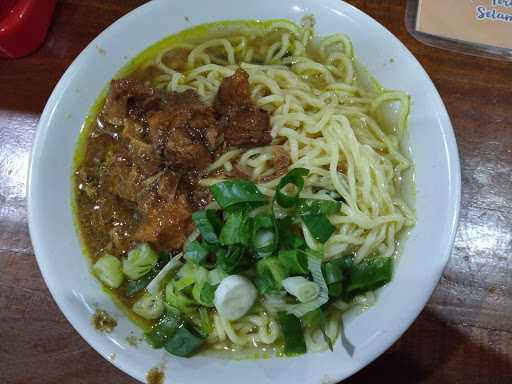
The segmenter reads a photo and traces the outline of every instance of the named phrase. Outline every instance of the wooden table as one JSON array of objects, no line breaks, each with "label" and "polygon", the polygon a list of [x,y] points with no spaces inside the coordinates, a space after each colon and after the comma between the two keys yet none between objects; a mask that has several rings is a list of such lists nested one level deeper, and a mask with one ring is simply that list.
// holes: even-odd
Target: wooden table
[{"label": "wooden table", "polygon": [[[463,186],[461,220],[451,260],[437,289],[419,318],[394,346],[367,368],[349,379],[346,383],[488,383],[499,384],[512,383],[512,64],[447,52],[421,44],[408,34],[404,24],[405,1],[372,1],[355,0],[350,2],[375,18],[389,29],[411,50],[424,66],[438,88],[451,116],[461,153]],[[29,152],[40,114],[50,93],[65,70],[82,49],[105,28],[122,15],[144,2],[139,0],[66,0],[59,4],[47,40],[41,49],[29,57],[17,60],[0,60],[0,384],[69,383],[132,383],[136,382],[104,360],[72,329],[51,298],[37,267],[27,229],[26,180]]]}]

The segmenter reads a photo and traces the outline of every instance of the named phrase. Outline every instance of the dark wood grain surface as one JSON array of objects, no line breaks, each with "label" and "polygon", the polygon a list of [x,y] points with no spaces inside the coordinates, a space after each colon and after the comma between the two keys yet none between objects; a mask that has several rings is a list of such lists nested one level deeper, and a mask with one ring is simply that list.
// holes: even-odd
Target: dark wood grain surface
[{"label": "dark wood grain surface", "polygon": [[[483,59],[444,51],[421,44],[408,34],[404,23],[405,1],[371,1],[355,0],[350,2],[382,23],[408,47],[424,66],[438,88],[451,116],[461,155],[463,186],[461,220],[451,260],[438,287],[424,311],[402,338],[388,352],[346,382],[353,383],[481,383],[512,384],[512,63]],[[67,67],[84,47],[108,25],[145,1],[129,0],[67,0],[59,3],[47,40],[38,52],[20,60],[0,60],[0,384],[70,383],[132,383],[136,382],[99,357],[69,325],[53,301],[38,270],[28,234],[26,204],[26,177],[29,152],[40,114],[51,91]]]}]

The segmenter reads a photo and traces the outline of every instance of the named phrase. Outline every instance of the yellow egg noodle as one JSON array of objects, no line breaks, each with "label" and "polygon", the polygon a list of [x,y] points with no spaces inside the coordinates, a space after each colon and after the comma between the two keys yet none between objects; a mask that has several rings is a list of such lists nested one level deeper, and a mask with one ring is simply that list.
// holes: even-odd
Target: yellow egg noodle
[{"label": "yellow egg noodle", "polygon": [[[307,20],[300,26],[285,22],[274,22],[271,34],[280,36],[272,44],[250,45],[250,37],[245,35],[212,39],[197,45],[190,44],[175,46],[146,65],[157,67],[163,74],[156,79],[157,88],[180,92],[192,88],[207,102],[212,102],[224,77],[232,75],[239,66],[248,73],[253,99],[258,106],[270,114],[273,140],[271,145],[247,150],[233,149],[224,154],[207,169],[211,172],[221,168],[230,173],[236,166],[256,182],[274,173],[273,162],[273,146],[280,146],[288,153],[292,164],[291,168],[302,167],[310,170],[301,196],[318,199],[344,198],[341,213],[328,217],[337,229],[324,246],[317,243],[303,226],[304,237],[309,248],[318,250],[322,247],[327,260],[353,251],[356,263],[373,254],[395,256],[398,242],[398,234],[414,224],[414,212],[401,196],[402,173],[412,166],[400,146],[405,131],[410,99],[404,92],[383,90],[372,78],[364,78],[365,71],[355,60],[351,41],[344,35],[336,34],[320,38],[315,37],[312,20]],[[228,322],[216,314],[212,316],[213,331],[207,341],[221,348],[227,348],[274,343],[279,335],[279,326],[272,312],[262,302],[257,304],[255,309],[238,321]],[[188,49],[187,70],[181,73],[165,64],[165,55],[172,55],[172,49]],[[338,335],[342,309],[347,309],[345,303],[339,302],[328,315],[327,334],[334,339]],[[316,329],[308,329],[304,335],[309,350],[319,351],[327,348],[323,335]],[[397,123],[390,130],[378,122],[386,118],[381,112],[382,106],[399,105]],[[258,184],[260,191],[273,197],[279,178]],[[356,302],[372,301],[375,294],[371,293],[365,298],[356,298]],[[218,182],[218,178],[202,179],[203,186]]]}]

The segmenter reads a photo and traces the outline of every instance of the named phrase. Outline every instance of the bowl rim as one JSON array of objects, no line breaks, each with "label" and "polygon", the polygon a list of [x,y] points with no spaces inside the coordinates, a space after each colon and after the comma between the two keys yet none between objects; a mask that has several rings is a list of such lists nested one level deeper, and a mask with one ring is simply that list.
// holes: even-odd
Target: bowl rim
[{"label": "bowl rim", "polygon": [[[80,336],[97,352],[108,361],[126,374],[141,381],[141,376],[136,374],[120,361],[111,359],[98,343],[86,336],[85,330],[80,328],[71,318],[71,314],[63,310],[64,306],[63,301],[57,293],[55,284],[49,277],[49,272],[43,256],[38,256],[39,240],[34,234],[36,230],[34,216],[36,191],[33,185],[34,164],[35,154],[42,145],[44,136],[49,129],[50,123],[59,103],[61,89],[67,85],[78,68],[80,62],[97,43],[104,36],[109,34],[121,24],[138,17],[138,15],[160,1],[156,0],[144,4],[132,10],[118,19],[99,34],[85,47],[66,70],[53,90],[40,117],[30,153],[27,182],[27,203],[29,232],[38,266],[53,299],[66,319]],[[335,378],[339,380],[344,380],[361,370],[381,355],[406,332],[423,310],[436,287],[449,261],[454,243],[460,216],[461,198],[461,171],[459,153],[455,135],[451,121],[445,105],[436,87],[422,65],[403,43],[383,25],[367,14],[354,6],[343,1],[336,0],[337,5],[342,4],[356,14],[367,19],[385,32],[383,39],[395,39],[402,49],[402,53],[408,56],[429,81],[434,92],[434,96],[439,102],[439,112],[446,117],[444,135],[444,143],[447,155],[447,165],[452,193],[448,211],[449,235],[444,253],[440,259],[443,265],[436,280],[428,292],[424,292],[423,299],[419,301],[418,309],[409,313],[402,329],[380,347],[379,351],[361,358],[359,365],[346,376]],[[333,0],[323,0],[328,4]]]}]

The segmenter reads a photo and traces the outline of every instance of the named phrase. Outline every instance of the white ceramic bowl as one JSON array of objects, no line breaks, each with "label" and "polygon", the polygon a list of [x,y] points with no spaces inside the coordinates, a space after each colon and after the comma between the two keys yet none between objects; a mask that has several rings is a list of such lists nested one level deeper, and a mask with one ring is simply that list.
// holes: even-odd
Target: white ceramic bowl
[{"label": "white ceramic bowl", "polygon": [[[108,28],[85,49],[68,69],[51,95],[40,120],[31,157],[28,194],[30,233],[41,272],[57,304],[73,326],[90,345],[116,366],[139,380],[144,380],[147,370],[163,364],[167,383],[259,383],[330,383],[342,380],[368,364],[395,342],[417,317],[433,291],[449,258],[457,223],[460,197],[460,173],[457,147],[448,115],[437,91],[422,67],[407,49],[388,31],[374,20],[351,6],[338,0],[269,0],[239,1],[164,0],[150,2],[125,16]],[[201,357],[187,359],[172,357],[162,350],[153,350],[142,342],[135,349],[125,338],[132,332],[140,332],[110,301],[90,274],[88,264],[82,253],[71,211],[71,185],[72,159],[81,126],[88,111],[102,89],[119,69],[131,58],[154,42],[192,25],[224,19],[254,19],[287,18],[296,21],[309,14],[316,16],[318,35],[339,32],[347,33],[353,41],[357,56],[385,87],[404,90],[412,96],[413,102],[409,125],[412,154],[416,169],[416,195],[417,223],[407,242],[393,281],[381,291],[377,304],[362,314],[346,320],[346,334],[356,347],[355,355],[350,358],[338,342],[334,352],[313,353],[290,359],[279,358],[251,361],[232,361]],[[99,334],[91,324],[91,315],[97,305],[115,315],[119,324],[112,334]]]}]

